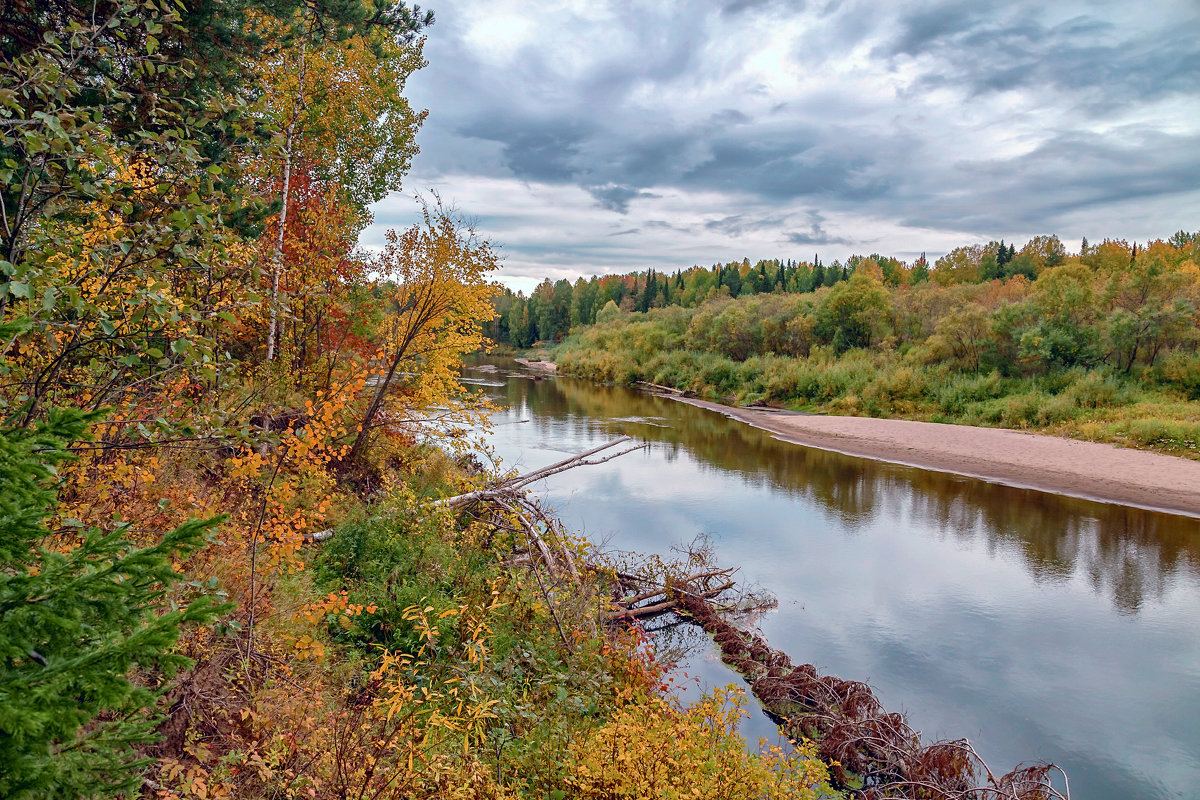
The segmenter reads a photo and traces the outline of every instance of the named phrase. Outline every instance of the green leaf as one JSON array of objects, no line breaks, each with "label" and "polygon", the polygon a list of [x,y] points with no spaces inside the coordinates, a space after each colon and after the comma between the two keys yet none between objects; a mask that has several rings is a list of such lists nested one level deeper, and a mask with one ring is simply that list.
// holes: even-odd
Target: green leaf
[{"label": "green leaf", "polygon": [[33,293],[32,288],[28,282],[11,281],[7,284],[9,293],[14,296],[28,299],[32,298]]}]

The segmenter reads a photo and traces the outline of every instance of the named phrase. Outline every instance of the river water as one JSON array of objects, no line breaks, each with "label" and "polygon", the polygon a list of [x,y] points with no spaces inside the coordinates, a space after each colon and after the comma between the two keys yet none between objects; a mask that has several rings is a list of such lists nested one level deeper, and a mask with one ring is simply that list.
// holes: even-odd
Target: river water
[{"label": "river water", "polygon": [[[1075,800],[1183,799],[1200,797],[1200,520],[1069,498],[797,446],[723,415],[636,391],[561,377],[539,379],[513,362],[495,360],[467,367],[466,381],[486,391],[499,407],[490,443],[507,468],[534,469],[626,433],[648,441],[651,447],[599,466],[571,469],[533,488],[568,525],[613,549],[664,554],[702,534],[708,537],[721,564],[741,567],[741,579],[777,596],[779,605],[756,621],[772,646],[827,673],[870,682],[887,711],[903,711],[926,739],[968,737],[994,770],[1003,773],[1022,760],[1049,760],[1066,768]],[[701,688],[738,681],[703,644],[683,669]],[[743,730],[752,738],[773,730],[758,710]]]}]

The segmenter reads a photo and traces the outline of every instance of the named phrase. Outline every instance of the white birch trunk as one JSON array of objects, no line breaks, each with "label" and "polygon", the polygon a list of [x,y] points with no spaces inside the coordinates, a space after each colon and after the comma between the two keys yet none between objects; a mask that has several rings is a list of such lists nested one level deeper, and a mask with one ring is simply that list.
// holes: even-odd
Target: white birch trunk
[{"label": "white birch trunk", "polygon": [[296,127],[304,97],[304,88],[306,68],[306,42],[302,42],[299,55],[298,87],[285,141],[285,158],[283,172],[282,201],[277,235],[272,264],[272,279],[266,361],[273,361],[275,356],[277,335],[279,324],[279,290],[281,274],[283,266],[283,248],[286,224],[289,207],[290,183]]}]

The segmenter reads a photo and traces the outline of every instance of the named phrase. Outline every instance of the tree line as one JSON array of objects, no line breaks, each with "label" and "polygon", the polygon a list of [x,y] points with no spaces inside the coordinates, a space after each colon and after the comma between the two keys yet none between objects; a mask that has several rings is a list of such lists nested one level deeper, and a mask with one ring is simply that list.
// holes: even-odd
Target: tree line
[{"label": "tree line", "polygon": [[1140,246],[1110,239],[1067,255],[1052,237],[1036,239],[1014,255],[1010,245],[959,248],[940,259],[928,273],[910,268],[886,270],[876,257],[858,260],[848,278],[810,292],[729,295],[712,290],[698,306],[669,305],[640,312],[609,305],[597,312],[595,325],[579,327],[560,344],[555,357],[561,371],[608,381],[650,381],[719,399],[825,409],[841,413],[951,420],[973,424],[1056,428],[1073,435],[1137,443],[1195,456],[1200,430],[1195,421],[1200,392],[1200,237],[1180,233]]},{"label": "tree line", "polygon": [[[924,254],[911,263],[877,253],[850,256],[844,264],[839,259],[826,266],[817,254],[810,260],[764,259],[752,264],[749,259],[665,272],[652,269],[635,272],[556,281],[545,280],[528,296],[507,289],[493,300],[497,315],[488,332],[493,341],[519,348],[528,348],[535,342],[557,343],[575,327],[594,324],[599,313],[611,302],[616,310],[641,312],[671,306],[690,308],[717,297],[746,297],[762,294],[807,294],[849,279],[858,270],[878,271],[884,287],[915,286],[930,281],[942,285],[1006,280],[1019,275],[1034,281],[1043,270],[1064,264],[1069,254],[1058,236],[1036,236],[1018,250],[1015,244],[998,241],[956,248],[930,265]],[[1078,256],[1085,263],[1136,256],[1138,245],[1112,239],[1093,246],[1083,239]],[[1166,241],[1178,250],[1193,244],[1197,235],[1180,231]]]}]

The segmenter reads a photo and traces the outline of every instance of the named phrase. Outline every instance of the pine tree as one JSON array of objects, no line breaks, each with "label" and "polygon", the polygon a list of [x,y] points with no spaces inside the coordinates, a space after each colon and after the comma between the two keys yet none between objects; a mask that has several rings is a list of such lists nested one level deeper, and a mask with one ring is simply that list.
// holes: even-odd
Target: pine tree
[{"label": "pine tree", "polygon": [[1011,257],[1007,246],[1002,239],[996,256],[996,264],[1002,271],[1003,266],[1011,260]]},{"label": "pine tree", "polygon": [[159,716],[154,707],[159,692],[130,682],[128,676],[133,668],[161,680],[189,662],[171,651],[184,624],[208,621],[224,609],[203,595],[184,609],[163,612],[168,594],[179,578],[172,564],[203,545],[214,521],[192,521],[168,533],[158,545],[137,550],[122,538],[126,528],[79,530],[75,547],[64,553],[46,545],[57,538],[45,525],[56,504],[55,465],[71,457],[65,443],[80,440],[97,415],[51,409],[42,423],[30,428],[0,430],[0,798],[101,797],[139,789],[146,760],[138,758],[133,745],[153,740]]}]

